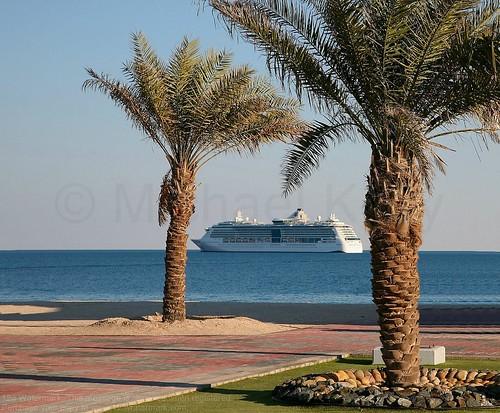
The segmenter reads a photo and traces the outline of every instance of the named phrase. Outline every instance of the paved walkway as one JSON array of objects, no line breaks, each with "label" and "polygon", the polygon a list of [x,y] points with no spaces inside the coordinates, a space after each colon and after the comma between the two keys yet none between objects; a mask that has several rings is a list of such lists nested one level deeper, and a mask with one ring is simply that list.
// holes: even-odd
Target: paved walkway
[{"label": "paved walkway", "polygon": [[[168,396],[243,377],[273,371],[291,366],[331,359],[343,353],[369,353],[378,343],[378,335],[375,326],[324,325],[303,329],[257,336],[180,336],[160,337],[100,336],[0,336],[0,413],[22,413],[77,413],[93,411],[105,411],[107,407]],[[500,359],[500,328],[424,327],[422,337],[423,345],[437,344],[446,346],[448,355],[496,357]]]}]

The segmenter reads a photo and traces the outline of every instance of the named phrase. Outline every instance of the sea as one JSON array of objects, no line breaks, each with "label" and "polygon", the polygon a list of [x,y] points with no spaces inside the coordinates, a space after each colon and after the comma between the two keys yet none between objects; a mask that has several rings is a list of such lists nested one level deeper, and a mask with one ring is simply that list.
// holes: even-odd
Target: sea
[{"label": "sea", "polygon": [[[279,302],[296,303],[357,303],[371,303],[370,256],[368,252],[360,254],[296,253],[224,253],[189,251],[187,270],[187,301]],[[93,250],[59,251],[0,251],[0,301],[129,301],[162,300],[164,274],[164,250]],[[421,292],[421,303],[432,304],[500,304],[500,253],[490,252],[424,252],[420,254]]]}]

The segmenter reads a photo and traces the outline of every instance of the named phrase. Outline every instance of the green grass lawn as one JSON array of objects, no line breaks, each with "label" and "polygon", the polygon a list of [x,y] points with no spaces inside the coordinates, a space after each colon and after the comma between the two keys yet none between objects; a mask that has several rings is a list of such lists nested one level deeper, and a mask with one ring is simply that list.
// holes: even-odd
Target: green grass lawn
[{"label": "green grass lawn", "polygon": [[[373,368],[368,358],[356,357],[292,370],[267,376],[248,379],[197,392],[130,407],[112,410],[115,413],[158,413],[162,412],[191,413],[227,413],[231,412],[254,413],[337,412],[368,410],[357,408],[333,407],[313,406],[315,407],[285,405],[271,399],[271,393],[274,387],[287,379],[315,372],[317,373],[349,368]],[[480,369],[500,369],[500,360],[487,360],[453,359],[444,365],[438,365],[463,369],[475,368]],[[402,410],[376,409],[374,413],[393,412],[402,412]],[[475,409],[467,409],[467,412],[485,412],[485,410]],[[500,409],[487,409],[491,412],[500,412]],[[403,410],[407,412],[420,412],[417,410]]]}]

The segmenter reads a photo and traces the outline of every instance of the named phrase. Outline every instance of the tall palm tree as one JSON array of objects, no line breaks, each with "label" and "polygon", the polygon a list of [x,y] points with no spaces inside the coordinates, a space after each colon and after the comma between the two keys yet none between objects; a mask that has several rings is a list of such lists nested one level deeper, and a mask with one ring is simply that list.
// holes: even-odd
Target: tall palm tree
[{"label": "tall palm tree", "polygon": [[83,88],[97,90],[108,96],[123,110],[134,125],[163,151],[169,170],[163,179],[159,199],[159,224],[168,223],[165,259],[165,278],[163,308],[163,321],[184,320],[186,316],[185,303],[185,270],[187,258],[187,231],[194,208],[197,173],[208,161],[218,155],[232,151],[253,153],[262,144],[288,139],[302,130],[303,126],[297,115],[299,106],[296,100],[280,96],[266,80],[257,76],[249,66],[231,67],[231,54],[225,51],[211,51],[203,56],[199,54],[198,42],[185,39],[175,51],[168,63],[162,61],[151,48],[143,34],[132,35],[133,59],[122,68],[127,82],[115,80],[104,74],[97,74],[93,69],[87,69],[90,78],[84,82]]},{"label": "tall palm tree", "polygon": [[[500,103],[499,44],[498,0],[489,1],[473,0],[210,0],[210,4],[220,15],[231,33],[239,33],[267,55],[270,70],[285,84],[291,79],[299,97],[305,96],[312,106],[324,115],[325,121],[318,122],[295,143],[284,161],[285,194],[299,185],[318,165],[329,146],[345,140],[364,140],[370,145],[372,154],[367,183],[365,222],[370,236],[373,296],[378,311],[383,355],[391,385],[409,385],[419,381],[419,296],[418,251],[421,244],[425,189],[430,190],[435,168],[444,171],[445,163],[438,150],[447,149],[438,139],[470,132],[480,136],[479,142],[499,142]],[[462,121],[469,121],[470,125],[460,126]]]}]

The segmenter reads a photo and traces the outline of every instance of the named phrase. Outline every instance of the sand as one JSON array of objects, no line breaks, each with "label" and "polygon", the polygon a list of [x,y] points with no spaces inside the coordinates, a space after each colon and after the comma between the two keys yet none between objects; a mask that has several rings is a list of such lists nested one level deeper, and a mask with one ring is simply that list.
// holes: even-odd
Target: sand
[{"label": "sand", "polygon": [[47,307],[36,305],[0,305],[0,315],[13,314],[23,315],[34,314],[44,314],[48,313],[57,312],[59,309],[52,307]]},{"label": "sand", "polygon": [[[302,327],[290,325],[264,322],[247,317],[227,316],[193,316],[182,322],[162,323],[160,314],[156,314],[144,316],[138,319],[132,319],[124,317],[114,317],[97,320],[70,320],[30,321],[15,320],[11,321],[0,321],[0,334],[15,335],[133,335],[146,335],[150,336],[173,335],[257,335],[289,330]],[[57,312],[57,308],[50,308],[42,306],[26,305],[11,305],[0,305],[0,315],[15,314],[19,316]]]},{"label": "sand", "polygon": [[[374,305],[332,304],[245,303],[229,302],[187,302],[187,310],[190,318],[182,323],[167,324],[160,322],[158,318],[143,316],[161,311],[161,302],[29,302],[17,303],[13,302],[0,304],[0,334],[29,335],[198,335],[258,335],[305,327],[311,325],[331,324],[376,326],[377,321]],[[421,309],[421,325],[457,326],[500,326],[500,305],[487,306],[455,305],[423,305]]]}]

